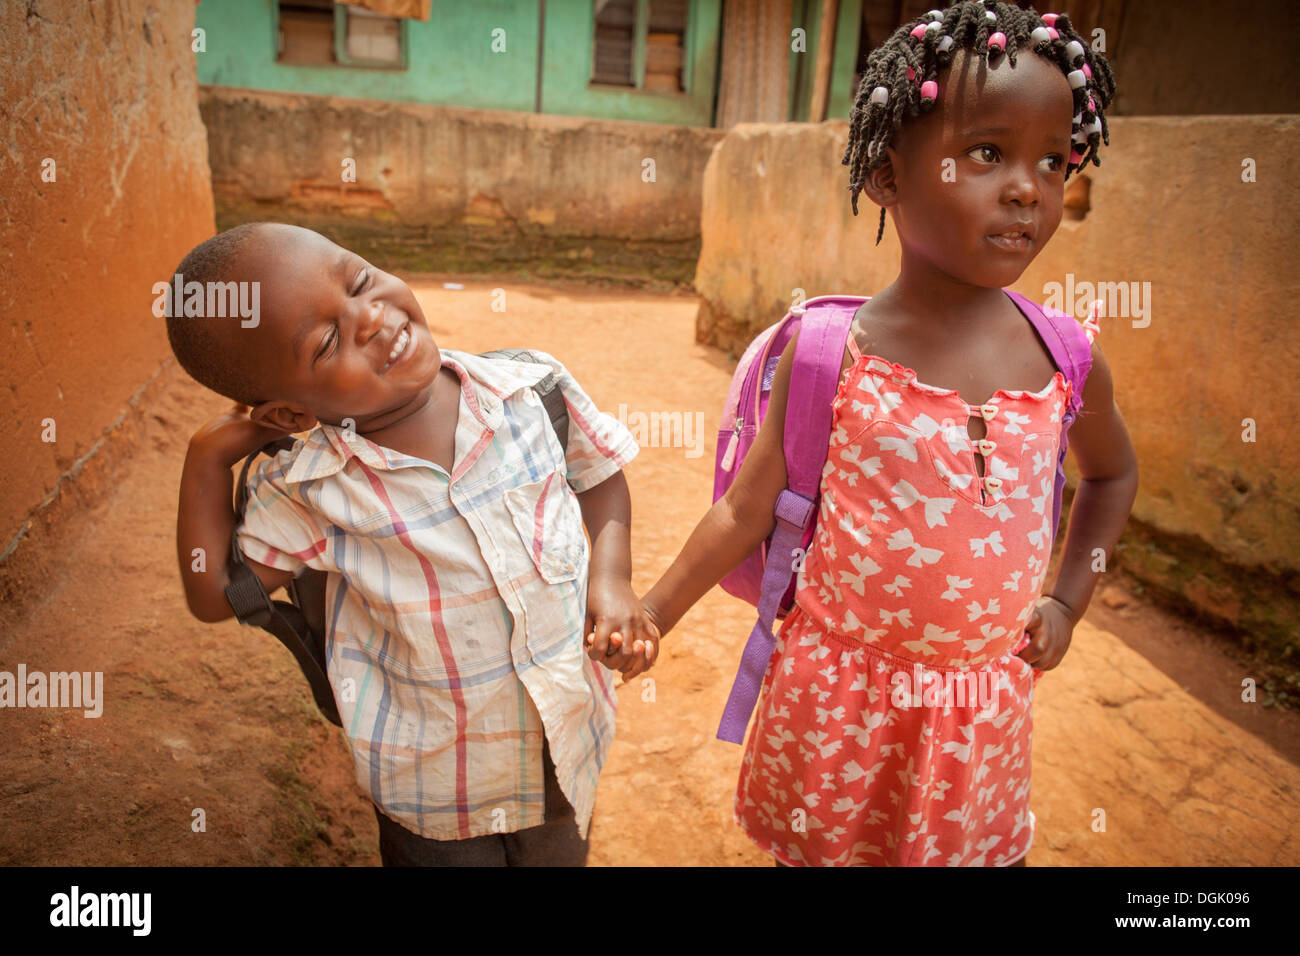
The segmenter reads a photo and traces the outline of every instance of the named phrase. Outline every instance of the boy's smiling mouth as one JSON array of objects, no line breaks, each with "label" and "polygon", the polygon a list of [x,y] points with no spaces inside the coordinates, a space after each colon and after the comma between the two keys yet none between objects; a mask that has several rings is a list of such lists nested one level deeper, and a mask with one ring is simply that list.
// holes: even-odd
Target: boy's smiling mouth
[{"label": "boy's smiling mouth", "polygon": [[404,359],[413,351],[414,339],[409,318],[399,330],[394,339],[385,364],[381,370],[381,374],[385,373],[393,366]]}]

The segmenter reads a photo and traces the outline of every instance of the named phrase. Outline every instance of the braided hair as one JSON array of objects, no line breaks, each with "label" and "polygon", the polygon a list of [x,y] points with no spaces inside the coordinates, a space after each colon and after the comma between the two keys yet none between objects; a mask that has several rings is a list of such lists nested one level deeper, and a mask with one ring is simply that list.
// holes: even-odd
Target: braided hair
[{"label": "braided hair", "polygon": [[[1014,68],[1017,53],[1027,49],[1056,65],[1070,82],[1074,103],[1071,152],[1066,165],[1066,177],[1090,162],[1100,167],[1098,153],[1102,142],[1109,144],[1108,128],[1103,109],[1114,99],[1114,77],[1105,57],[1089,49],[1064,13],[1039,16],[1035,10],[993,0],[963,0],[941,11],[935,9],[900,27],[868,57],[851,113],[849,143],[841,162],[849,166],[852,213],[858,215],[858,198],[869,172],[886,162],[886,149],[903,120],[931,110],[938,94],[938,73],[950,65],[957,50],[963,49],[991,60],[1004,54]],[[886,210],[882,207],[876,245],[883,236]]]}]

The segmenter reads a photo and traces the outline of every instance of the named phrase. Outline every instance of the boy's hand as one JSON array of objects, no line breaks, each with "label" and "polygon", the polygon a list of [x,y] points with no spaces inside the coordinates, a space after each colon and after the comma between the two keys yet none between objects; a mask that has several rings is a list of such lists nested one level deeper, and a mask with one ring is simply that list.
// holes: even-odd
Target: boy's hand
[{"label": "boy's hand", "polygon": [[596,576],[589,579],[586,624],[586,644],[589,657],[612,670],[620,670],[625,682],[652,667],[658,651],[659,633],[643,610],[628,581],[616,577]]},{"label": "boy's hand", "polygon": [[236,402],[229,410],[211,419],[199,428],[189,441],[191,452],[227,466],[232,466],[266,444],[292,433],[262,425],[249,419],[249,407]]},{"label": "boy's hand", "polygon": [[1027,642],[1018,651],[1017,655],[1039,671],[1049,670],[1057,666],[1067,651],[1072,638],[1072,632],[1076,622],[1073,612],[1059,599],[1043,594],[1038,600],[1031,618],[1026,627]]}]

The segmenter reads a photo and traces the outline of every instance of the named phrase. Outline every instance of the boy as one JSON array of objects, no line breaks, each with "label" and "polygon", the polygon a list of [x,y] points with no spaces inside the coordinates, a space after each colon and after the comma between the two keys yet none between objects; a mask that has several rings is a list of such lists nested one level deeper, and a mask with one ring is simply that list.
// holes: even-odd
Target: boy
[{"label": "boy", "polygon": [[[191,439],[179,492],[178,551],[189,609],[203,622],[232,617],[224,592],[232,531],[268,592],[281,586],[306,567],[328,571],[329,675],[361,784],[376,806],[384,865],[584,865],[596,782],[614,732],[614,683],[584,654],[582,634],[608,667],[632,677],[652,660],[657,639],[630,586],[629,495],[621,469],[639,450],[625,427],[599,411],[564,368],[553,362],[569,416],[567,449],[562,449],[533,386],[548,372],[543,366],[440,350],[408,285],[308,229],[258,222],[227,231],[196,247],[177,268],[185,283],[236,282],[258,315],[204,319],[175,301],[167,311],[168,337],[179,362],[196,380],[240,404],[203,426]],[[254,469],[245,523],[235,530],[230,467],[270,440],[309,430],[307,437]],[[207,553],[207,572],[190,571],[196,547]],[[591,535],[589,570],[582,525]]]}]

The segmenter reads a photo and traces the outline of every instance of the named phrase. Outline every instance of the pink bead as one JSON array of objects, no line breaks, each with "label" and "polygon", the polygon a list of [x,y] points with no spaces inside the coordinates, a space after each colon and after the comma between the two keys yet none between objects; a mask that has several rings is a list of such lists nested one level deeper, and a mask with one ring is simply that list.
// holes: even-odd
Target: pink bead
[{"label": "pink bead", "polygon": [[1055,13],[1047,13],[1042,15],[1043,23],[1049,28],[1053,27],[1059,15]]},{"label": "pink bead", "polygon": [[1053,27],[1049,25],[1047,28],[1051,39],[1054,40],[1059,38],[1059,32]]},{"label": "pink bead", "polygon": [[938,91],[937,81],[930,80],[922,83],[920,91],[922,99],[937,99]]},{"label": "pink bead", "polygon": [[1004,49],[1006,44],[1006,36],[1001,32],[996,32],[988,38],[988,47],[993,48]]},{"label": "pink bead", "polygon": [[1084,157],[1077,149],[1072,148],[1069,158],[1069,164],[1077,165],[1081,163]]},{"label": "pink bead", "polygon": [[1082,71],[1087,78],[1091,79],[1092,75],[1092,72],[1089,66],[1085,63],[1082,67]]},{"label": "pink bead", "polygon": [[913,38],[919,41],[925,36],[925,25],[919,24],[911,30],[909,35]]},{"label": "pink bead", "polygon": [[907,79],[914,82],[917,78],[915,71],[909,66],[906,71]]},{"label": "pink bead", "polygon": [[1088,109],[1092,112],[1096,113],[1096,106],[1095,102],[1093,98],[1090,93],[1088,100]]}]

